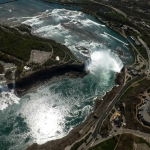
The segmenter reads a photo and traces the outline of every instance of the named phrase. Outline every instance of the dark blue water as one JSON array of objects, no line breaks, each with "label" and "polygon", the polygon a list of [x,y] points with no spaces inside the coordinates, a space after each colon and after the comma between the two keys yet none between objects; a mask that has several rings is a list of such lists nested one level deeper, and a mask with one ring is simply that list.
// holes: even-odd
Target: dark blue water
[{"label": "dark blue water", "polygon": [[1,3],[10,2],[10,0],[0,0],[0,5]]}]

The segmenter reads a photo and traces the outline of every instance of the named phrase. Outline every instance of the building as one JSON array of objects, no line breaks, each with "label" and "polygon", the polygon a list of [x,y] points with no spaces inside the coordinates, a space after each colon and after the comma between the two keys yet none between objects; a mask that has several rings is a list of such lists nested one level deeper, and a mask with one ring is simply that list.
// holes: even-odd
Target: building
[{"label": "building", "polygon": [[60,60],[59,56],[56,56],[56,60],[59,61]]},{"label": "building", "polygon": [[144,123],[142,124],[144,124],[148,126],[150,126],[150,97],[148,96],[144,97],[145,100],[143,104],[139,109],[138,115],[138,119]]},{"label": "building", "polygon": [[27,71],[29,71],[31,68],[27,66],[24,66],[24,70]]}]

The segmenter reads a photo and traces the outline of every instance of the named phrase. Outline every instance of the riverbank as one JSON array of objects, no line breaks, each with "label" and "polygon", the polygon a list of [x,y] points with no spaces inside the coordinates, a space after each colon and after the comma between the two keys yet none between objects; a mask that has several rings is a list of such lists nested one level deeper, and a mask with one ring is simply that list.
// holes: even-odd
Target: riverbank
[{"label": "riverbank", "polygon": [[[67,6],[71,8],[77,8],[81,10],[79,11],[81,11],[89,15],[90,15],[98,21],[104,25],[108,28],[116,32],[120,35],[123,36],[123,35],[122,33],[106,23],[109,21],[106,21],[100,17],[94,12],[85,8],[82,7],[85,6],[89,6],[89,3],[88,5],[89,1],[88,3],[85,3],[81,4],[83,3],[73,2],[54,2],[53,0],[53,2],[49,0],[43,0],[43,1],[48,3],[62,5]],[[90,4],[93,6],[97,5],[97,4],[91,1]],[[99,3],[98,5],[100,5]],[[102,6],[104,6],[103,4]]]},{"label": "riverbank", "polygon": [[[36,143],[35,143],[26,149],[29,150],[43,150],[41,149],[47,150],[51,149],[56,150],[64,150],[65,148],[66,147],[71,145],[76,141],[86,134],[90,129],[91,127],[95,125],[98,120],[99,116],[100,118],[103,113],[104,113],[106,109],[109,105],[111,102],[111,101],[116,95],[119,91],[121,89],[122,85],[118,86],[113,87],[109,92],[108,91],[105,95],[102,99],[103,99],[103,101],[100,99],[97,100],[97,104],[95,103],[96,106],[95,107],[96,109],[88,116],[87,117],[85,121],[80,125],[71,130],[68,134],[68,135],[60,139],[58,139],[46,142],[45,144],[39,145]],[[121,82],[120,75],[117,74],[116,77],[116,83]],[[99,114],[98,116],[96,115]],[[110,98],[111,96],[111,100]],[[55,82],[55,79],[54,80]]]},{"label": "riverbank", "polygon": [[[91,119],[89,118],[89,120],[92,120],[87,122],[87,124],[85,126],[83,126],[83,128],[81,128],[81,130],[78,132],[77,130],[77,136],[79,134],[79,136],[82,136],[84,134],[80,135],[81,133],[86,133],[87,129],[90,128],[93,125],[93,123],[95,123],[95,120],[98,120],[95,118],[93,119],[94,113],[93,116],[91,116]],[[50,79],[50,82],[56,81],[55,80],[59,80],[59,79],[66,78],[66,77],[71,77],[66,75],[66,74],[68,74],[68,73],[66,73],[64,75],[57,76],[57,74],[56,74],[52,77],[52,79]],[[42,82],[40,82],[40,79],[39,82],[35,80],[35,84],[34,83],[31,85],[31,88],[33,88],[33,91],[37,88],[42,85]],[[24,88],[23,87],[21,89],[19,89],[22,94],[24,91],[26,91],[26,89],[24,90]],[[43,81],[43,84],[44,84],[46,83],[49,82],[49,79],[46,80],[46,81]],[[100,112],[103,113],[103,112],[101,112],[101,108],[103,108],[103,107],[99,107],[100,108],[100,111],[97,111],[99,114]],[[110,101],[112,100],[108,99],[108,106]],[[85,127],[87,124],[90,124],[89,126],[85,128]],[[105,104],[105,107],[104,108],[107,107],[107,105]],[[74,135],[72,135],[72,138],[74,138]],[[28,92],[30,92],[30,87],[29,87],[29,91]],[[104,106],[105,101],[104,101],[103,106]],[[84,128],[85,129],[84,131],[82,129]],[[116,94],[114,90],[114,94]],[[99,102],[103,102],[99,100]],[[73,143],[75,139],[73,139]],[[72,74],[74,75],[74,72]],[[108,96],[110,98],[111,95],[110,96]],[[80,132],[82,130],[83,132]],[[38,86],[36,87],[36,85]],[[57,143],[55,143],[57,145]],[[60,144],[59,146],[61,146]],[[28,87],[27,87],[28,90]],[[70,139],[67,139],[70,140]],[[63,141],[66,142],[66,141]],[[70,143],[72,143],[70,142]],[[39,75],[40,76],[40,75]],[[42,75],[43,76],[43,75]],[[56,76],[57,76],[57,77]],[[33,78],[34,79],[34,78]],[[39,79],[39,78],[38,79]],[[73,87],[73,86],[72,87]],[[113,90],[112,90],[113,91]],[[32,92],[32,91],[31,92]],[[107,101],[106,101],[107,102]],[[100,105],[100,104],[99,104]],[[97,115],[96,116],[97,116]],[[99,117],[99,116],[98,116]],[[91,123],[91,124],[90,124]],[[53,149],[53,148],[52,149]]]},{"label": "riverbank", "polygon": [[[71,145],[76,141],[78,140],[90,131],[91,127],[94,127],[99,118],[101,117],[105,110],[109,105],[111,102],[111,101],[119,91],[121,89],[122,85],[118,85],[120,86],[115,86],[108,92],[106,92],[105,96],[102,98],[97,98],[95,105],[95,110],[88,116],[87,117],[85,121],[78,126],[73,129],[64,137],[63,138],[50,141],[46,142],[45,144],[39,145],[36,142],[25,150],[47,150],[51,149],[56,150],[64,150],[65,148],[66,147]],[[120,76],[115,76],[118,77]],[[111,100],[110,98],[111,96]]]},{"label": "riverbank", "polygon": [[15,94],[19,97],[21,97],[25,95],[26,94],[33,92],[39,87],[47,83],[52,82],[59,80],[61,80],[63,78],[78,78],[78,77],[82,78],[86,75],[88,74],[88,70],[87,72],[84,68],[84,64],[74,64],[70,65],[66,64],[65,64],[58,66],[54,66],[48,69],[41,70],[30,75],[26,77],[22,78],[16,81],[15,85]]}]

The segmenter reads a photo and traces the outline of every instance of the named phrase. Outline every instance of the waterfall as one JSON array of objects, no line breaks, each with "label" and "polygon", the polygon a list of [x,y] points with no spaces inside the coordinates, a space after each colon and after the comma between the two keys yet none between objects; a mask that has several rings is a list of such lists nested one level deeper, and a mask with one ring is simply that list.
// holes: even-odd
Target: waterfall
[{"label": "waterfall", "polygon": [[91,56],[91,61],[88,60],[86,63],[87,65],[87,69],[91,71],[91,72],[95,74],[95,73],[100,72],[101,69],[108,71],[120,72],[123,66],[123,64],[121,60],[117,55],[117,54],[114,53],[110,51],[96,51],[92,53]]},{"label": "waterfall", "polygon": [[87,57],[89,58],[85,61],[84,65],[85,63],[85,71],[91,63],[92,59],[91,61],[91,57]]},{"label": "waterfall", "polygon": [[[0,104],[0,110],[3,110],[7,108],[8,106],[13,104],[14,103],[19,103],[20,98],[17,97],[14,93],[14,88],[13,89],[9,89],[7,85],[2,86],[1,84],[0,86],[0,95],[1,99]],[[12,86],[14,87],[14,85]]]},{"label": "waterfall", "polygon": [[117,63],[120,71],[118,72],[120,72],[123,67],[123,63],[121,59],[120,59],[118,55],[111,51],[110,54],[112,57]]}]

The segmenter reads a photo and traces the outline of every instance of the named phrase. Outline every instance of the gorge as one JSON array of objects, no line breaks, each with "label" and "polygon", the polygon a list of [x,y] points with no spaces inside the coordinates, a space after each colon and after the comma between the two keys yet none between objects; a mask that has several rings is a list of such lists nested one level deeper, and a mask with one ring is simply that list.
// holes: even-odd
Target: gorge
[{"label": "gorge", "polygon": [[[116,72],[120,72],[120,71],[124,65],[130,65],[133,61],[133,57],[128,46],[123,44],[128,42],[122,37],[91,16],[84,13],[80,9],[78,10],[59,5],[51,4],[46,3],[40,0],[24,0],[6,4],[1,6],[0,22],[10,26],[15,25],[20,23],[32,26],[32,33],[40,37],[52,39],[68,47],[75,56],[84,63],[88,58],[85,54],[75,48],[79,46],[85,47],[89,52],[89,56],[91,60],[85,67],[91,72],[83,78],[69,79],[71,78],[61,79],[51,83],[48,83],[40,87],[32,93],[27,94],[20,99],[18,104],[15,103],[9,106],[5,109],[1,109],[0,116],[0,139],[3,143],[0,143],[0,150],[4,147],[7,149],[16,149],[21,150],[35,142],[41,144],[51,140],[60,138],[68,134],[68,132],[76,126],[80,125],[93,110],[94,102],[93,100],[96,96],[101,97],[115,85],[114,81]],[[121,47],[124,53],[124,56],[119,56],[117,52],[117,46]],[[2,90],[2,93],[7,92]]]}]

